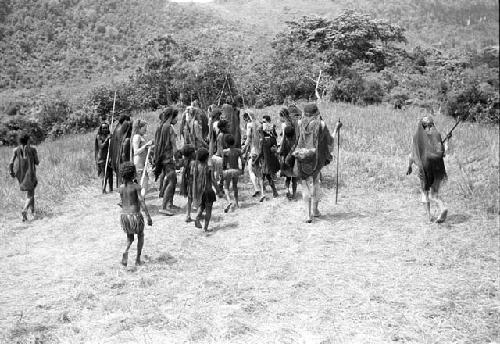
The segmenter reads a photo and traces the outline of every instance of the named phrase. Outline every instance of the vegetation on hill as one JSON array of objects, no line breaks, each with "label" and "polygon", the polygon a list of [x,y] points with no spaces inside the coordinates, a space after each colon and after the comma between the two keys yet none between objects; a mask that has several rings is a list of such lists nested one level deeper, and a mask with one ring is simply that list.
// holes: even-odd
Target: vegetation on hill
[{"label": "vegetation on hill", "polygon": [[[246,105],[262,106],[281,103],[286,99],[324,99],[364,104],[386,101],[399,108],[407,104],[420,105],[474,121],[498,122],[498,48],[479,49],[494,43],[498,36],[498,4],[485,1],[474,2],[423,1],[418,6],[409,1],[390,1],[367,7],[364,1],[280,1],[271,3],[252,0],[219,1],[208,5],[180,4],[154,0],[119,2],[115,0],[45,0],[41,1],[9,0],[0,3],[0,62],[0,112],[12,115],[0,119],[0,141],[11,144],[18,131],[31,128],[38,141],[95,126],[103,115],[111,109],[114,92],[118,91],[118,109],[155,109],[162,105],[199,99],[204,106],[218,101],[223,93],[241,94]],[[451,43],[446,37],[452,31],[457,39]],[[467,38],[470,33],[479,37],[469,44]],[[323,17],[300,17],[322,12]]]}]

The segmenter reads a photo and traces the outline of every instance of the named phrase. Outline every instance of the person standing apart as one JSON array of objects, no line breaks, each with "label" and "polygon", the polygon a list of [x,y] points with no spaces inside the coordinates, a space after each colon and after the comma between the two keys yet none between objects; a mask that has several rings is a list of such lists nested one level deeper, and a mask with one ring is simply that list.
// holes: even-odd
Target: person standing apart
[{"label": "person standing apart", "polygon": [[99,178],[100,176],[103,180],[103,193],[107,193],[105,189],[106,183],[109,187],[109,191],[112,192],[113,190],[113,170],[111,164],[111,159],[108,159],[108,155],[110,139],[110,132],[108,123],[105,122],[100,125],[95,140],[95,159],[98,175]]},{"label": "person standing apart", "polygon": [[433,118],[425,116],[419,121],[416,132],[413,137],[412,150],[409,159],[408,168],[406,174],[408,175],[412,173],[412,164],[419,166],[418,174],[420,181],[422,197],[422,202],[428,218],[431,223],[433,220],[430,210],[430,201],[436,202],[439,208],[440,214],[436,220],[437,224],[445,221],[448,213],[448,210],[439,196],[440,185],[447,180],[447,175],[444,162],[444,157],[447,150],[447,143],[443,144],[440,134],[435,127]]},{"label": "person standing apart", "polygon": [[30,145],[30,136],[24,132],[19,138],[19,146],[15,148],[9,165],[9,169],[10,175],[18,180],[21,191],[27,192],[27,198],[21,214],[23,223],[28,220],[27,214],[29,209],[34,217],[35,209],[35,189],[38,184],[36,173],[36,168],[39,164],[39,160],[37,150]]}]

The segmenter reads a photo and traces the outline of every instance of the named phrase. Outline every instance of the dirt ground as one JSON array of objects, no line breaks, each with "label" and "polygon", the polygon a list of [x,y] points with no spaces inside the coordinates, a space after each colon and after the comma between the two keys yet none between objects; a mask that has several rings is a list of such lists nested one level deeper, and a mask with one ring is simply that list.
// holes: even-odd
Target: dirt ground
[{"label": "dirt ground", "polygon": [[[281,186],[279,199],[269,199],[262,204],[249,197],[249,186],[245,181],[241,209],[224,215],[221,200],[216,203],[211,235],[183,222],[184,214],[166,218],[158,213],[160,202],[155,192],[148,194],[147,200],[155,224],[145,229],[144,266],[124,268],[119,264],[126,237],[119,227],[118,194],[100,195],[98,187],[82,188],[57,208],[53,216],[24,224],[10,220],[2,224],[0,259],[0,340],[5,343],[339,343],[482,343],[498,341],[500,305],[498,295],[498,217],[475,213],[458,202],[451,202],[448,221],[441,225],[426,223],[416,192],[381,192],[353,188],[341,191],[338,205],[334,204],[334,189],[325,190],[321,209],[323,216],[310,225],[303,223],[302,203],[287,201]],[[186,200],[176,195],[176,204],[184,206]],[[132,264],[135,253],[135,242],[128,261]]]}]

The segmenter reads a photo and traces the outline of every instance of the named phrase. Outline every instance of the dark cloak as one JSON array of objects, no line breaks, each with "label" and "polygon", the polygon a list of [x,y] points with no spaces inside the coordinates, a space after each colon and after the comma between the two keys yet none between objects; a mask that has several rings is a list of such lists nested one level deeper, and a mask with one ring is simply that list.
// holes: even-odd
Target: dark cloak
[{"label": "dark cloak", "polygon": [[443,156],[444,158],[444,146],[441,139],[441,135],[433,125],[428,132],[424,127],[423,122],[419,121],[416,133],[413,137],[412,152],[412,160],[419,168],[419,176],[421,180],[423,189],[427,192],[435,182],[439,182],[446,180],[447,176]]}]

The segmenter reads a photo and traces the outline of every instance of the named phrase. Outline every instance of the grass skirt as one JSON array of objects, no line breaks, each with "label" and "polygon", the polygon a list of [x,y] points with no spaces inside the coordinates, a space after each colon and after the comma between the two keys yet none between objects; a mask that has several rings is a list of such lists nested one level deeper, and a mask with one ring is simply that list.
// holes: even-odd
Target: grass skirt
[{"label": "grass skirt", "polygon": [[143,215],[140,213],[136,213],[134,214],[121,214],[120,219],[121,225],[124,232],[128,234],[139,234],[143,233],[145,224]]}]

